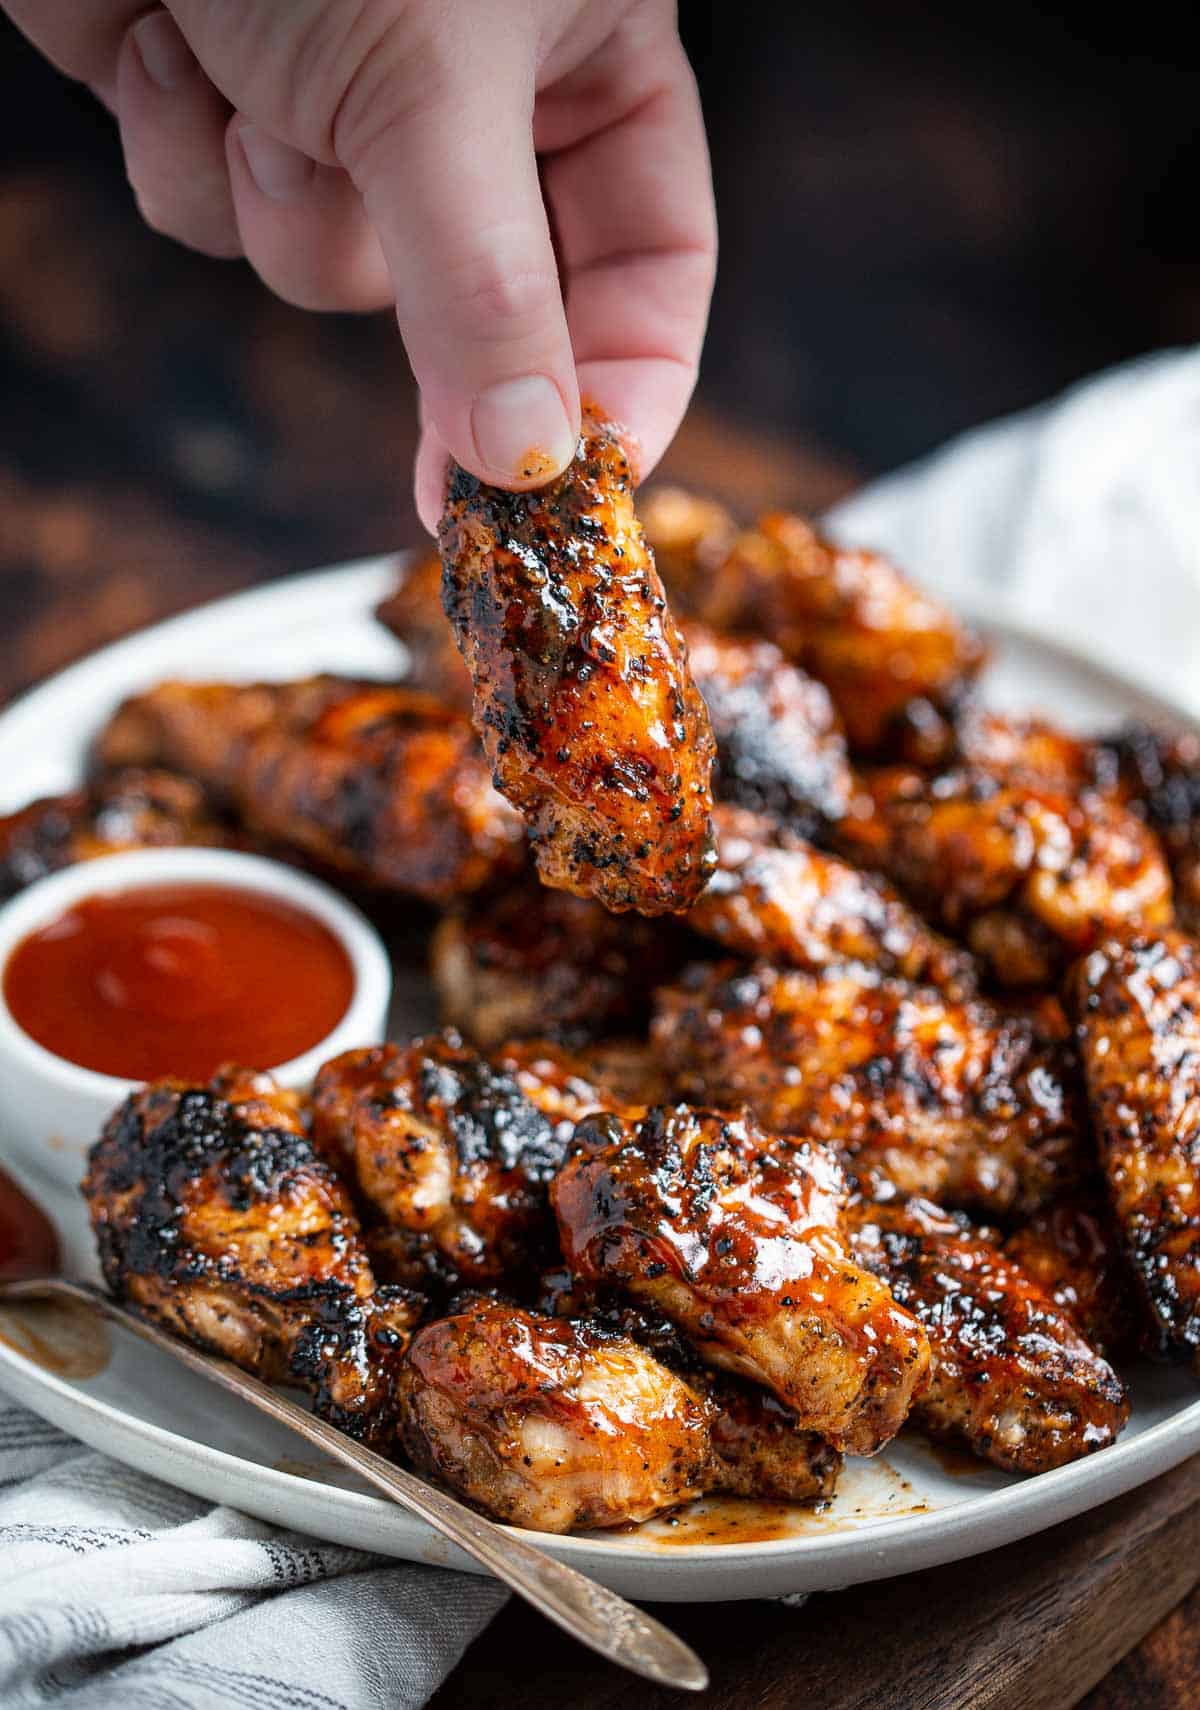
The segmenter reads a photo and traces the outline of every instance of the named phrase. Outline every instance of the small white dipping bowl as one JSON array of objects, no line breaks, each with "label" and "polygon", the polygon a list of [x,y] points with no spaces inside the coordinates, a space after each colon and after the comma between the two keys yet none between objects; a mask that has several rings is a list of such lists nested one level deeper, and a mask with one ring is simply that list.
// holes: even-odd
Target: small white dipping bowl
[{"label": "small white dipping bowl", "polygon": [[172,848],[115,854],[74,866],[37,882],[0,908],[0,1163],[12,1163],[20,1177],[34,1176],[75,1189],[82,1178],[85,1154],[109,1115],[139,1083],[96,1072],[61,1058],[32,1039],[13,1018],[1,993],[9,956],[22,941],[88,898],[156,886],[208,884],[266,895],[296,907],[322,922],[342,944],[352,963],[354,986],[349,1006],[337,1026],[310,1050],[282,1065],[250,1065],[269,1070],[282,1086],[296,1088],[308,1084],[324,1061],[346,1049],[378,1041],[384,1038],[391,990],[391,966],[380,938],[363,914],[325,884],[275,861],[237,852],[198,848]]}]

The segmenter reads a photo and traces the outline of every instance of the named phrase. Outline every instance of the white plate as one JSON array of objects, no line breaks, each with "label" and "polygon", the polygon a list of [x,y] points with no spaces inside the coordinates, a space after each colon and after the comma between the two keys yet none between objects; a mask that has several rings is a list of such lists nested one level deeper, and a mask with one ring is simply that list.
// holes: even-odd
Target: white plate
[{"label": "white plate", "polygon": [[[675,1527],[658,1521],[631,1533],[543,1539],[544,1547],[630,1596],[659,1600],[727,1599],[836,1588],[969,1556],[1035,1532],[1119,1495],[1200,1450],[1200,1399],[1188,1373],[1147,1366],[1133,1373],[1134,1413],[1121,1442],[1094,1457],[1032,1479],[1014,1479],[989,1468],[953,1469],[919,1440],[903,1438],[873,1462],[851,1462],[832,1508],[821,1516],[763,1511],[764,1529],[784,1532],[755,1542],[696,1543],[707,1525],[721,1525],[727,1506]],[[0,1378],[10,1394],[91,1445],[205,1498],[231,1504],[269,1521],[393,1556],[470,1567],[418,1522],[312,1459],[305,1446],[132,1339],[117,1335],[105,1370],[86,1380],[69,1382],[0,1342]],[[322,670],[385,674],[397,668],[402,650],[371,620],[371,608],[393,583],[395,563],[379,561],[291,579],[235,597],[132,637],[61,674],[0,716],[0,810],[73,783],[89,737],[118,698],[165,675],[279,678]],[[1080,726],[1102,727],[1135,713],[1188,721],[1155,698],[1073,655],[976,614],[997,646],[986,689],[995,705],[1039,709]],[[78,1203],[31,1180],[62,1229],[76,1263],[87,1258]]]}]

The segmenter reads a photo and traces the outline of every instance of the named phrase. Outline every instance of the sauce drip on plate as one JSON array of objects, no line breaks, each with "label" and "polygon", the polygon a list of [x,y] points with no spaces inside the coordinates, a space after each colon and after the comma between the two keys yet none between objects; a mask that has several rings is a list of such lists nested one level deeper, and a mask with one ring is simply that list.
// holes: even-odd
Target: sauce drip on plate
[{"label": "sauce drip on plate", "polygon": [[260,1068],[277,1067],[317,1045],[339,1022],[350,1004],[355,979],[349,956],[335,935],[312,915],[266,894],[241,888],[195,884],[146,887],[86,899],[20,942],[4,970],[4,998],[16,1023],[41,1046],[82,1067],[127,1079],[150,1080],[169,1074],[200,1082],[229,1060]]}]

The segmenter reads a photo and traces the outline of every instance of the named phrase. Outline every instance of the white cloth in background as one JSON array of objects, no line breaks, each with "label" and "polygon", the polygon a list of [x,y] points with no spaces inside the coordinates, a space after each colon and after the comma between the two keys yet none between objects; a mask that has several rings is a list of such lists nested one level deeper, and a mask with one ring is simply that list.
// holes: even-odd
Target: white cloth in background
[{"label": "white cloth in background", "polygon": [[[0,1705],[55,1705],[67,1710],[226,1710],[402,1710],[425,1702],[507,1595],[488,1579],[393,1563],[298,1536],[191,1498],[89,1450],[0,1396]],[[1052,405],[966,436],[941,453],[854,496],[829,519],[842,538],[885,549],[921,581],[949,598],[981,585],[1012,614],[1200,711],[1200,353],[1150,358],[1083,385]]]}]

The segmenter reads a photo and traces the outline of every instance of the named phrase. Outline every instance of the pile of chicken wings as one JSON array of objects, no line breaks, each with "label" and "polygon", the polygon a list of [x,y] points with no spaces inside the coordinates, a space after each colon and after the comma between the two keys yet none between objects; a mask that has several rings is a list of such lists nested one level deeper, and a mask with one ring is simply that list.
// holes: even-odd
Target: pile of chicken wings
[{"label": "pile of chicken wings", "polygon": [[126,702],[99,734],[85,785],[0,822],[0,886],[118,847],[211,841],[269,850],[366,891],[425,904],[443,1032],[337,1057],[302,1097],[247,1069],[226,1068],[206,1087],[163,1080],[135,1094],[108,1122],[83,1183],[109,1285],[138,1308],[269,1378],[306,1387],[321,1413],[503,1520],[551,1532],[636,1522],[712,1491],[821,1503],[834,1492],[844,1456],[875,1455],[907,1422],[1014,1473],[1048,1470],[1113,1443],[1130,1408],[1117,1366],[1140,1353],[1195,1360],[1200,1342],[1200,940],[1200,742],[1144,728],[1089,739],[985,709],[972,688],[985,654],[964,626],[877,555],[833,545],[796,516],[769,515],[747,530],[715,503],[661,490],[636,513],[620,434],[590,413],[574,466],[543,492],[507,495],[453,472],[439,555],[410,569],[379,614],[409,650],[404,683],[162,684]]}]

